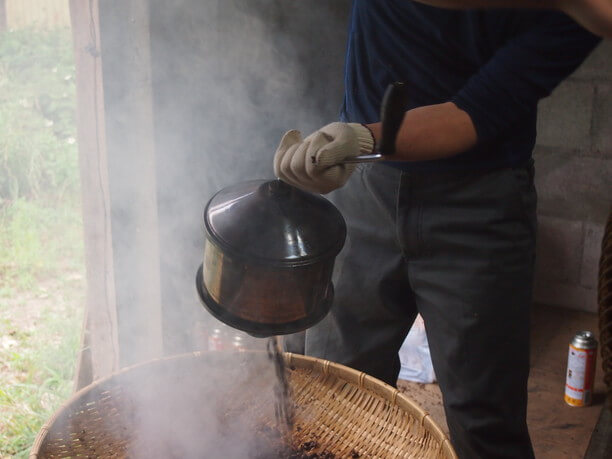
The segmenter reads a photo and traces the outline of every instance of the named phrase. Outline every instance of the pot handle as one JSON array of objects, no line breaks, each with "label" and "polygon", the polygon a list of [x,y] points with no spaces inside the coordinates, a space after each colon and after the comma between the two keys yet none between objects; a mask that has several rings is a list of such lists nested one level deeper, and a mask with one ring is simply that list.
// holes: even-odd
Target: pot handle
[{"label": "pot handle", "polygon": [[405,114],[407,102],[407,84],[400,82],[394,82],[388,86],[384,95],[381,107],[382,137],[378,147],[378,152],[370,155],[364,155],[348,158],[342,161],[343,164],[354,163],[371,162],[381,160],[385,156],[389,156],[395,154],[395,144],[398,132]]},{"label": "pot handle", "polygon": [[393,155],[395,152],[395,143],[399,129],[403,120],[405,114],[407,102],[407,87],[405,83],[400,82],[396,82],[389,85],[386,91],[382,102],[381,111],[382,132],[381,141],[378,149],[381,154],[386,155]]}]

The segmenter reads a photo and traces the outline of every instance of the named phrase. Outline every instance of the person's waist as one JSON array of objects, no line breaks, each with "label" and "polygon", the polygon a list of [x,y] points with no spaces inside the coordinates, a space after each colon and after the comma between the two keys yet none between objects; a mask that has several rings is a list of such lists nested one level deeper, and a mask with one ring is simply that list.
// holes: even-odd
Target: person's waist
[{"label": "person's waist", "polygon": [[435,173],[477,171],[483,171],[504,168],[520,168],[531,162],[531,150],[525,150],[511,154],[500,154],[500,153],[488,155],[460,155],[448,158],[438,159],[430,161],[393,161],[391,156],[388,160],[381,161],[380,164],[409,172],[412,171],[422,173]]},{"label": "person's waist", "polygon": [[[477,167],[467,168],[443,168],[439,167],[435,168],[430,167],[426,168],[417,168],[417,163],[410,163],[411,168],[398,168],[412,180],[430,184],[443,182],[444,183],[452,182],[458,179],[465,179],[466,177],[487,174],[498,171],[501,169],[522,169],[528,171],[533,177],[534,165],[534,159],[530,157],[520,162],[505,164],[481,164]],[[407,161],[403,163],[397,162],[382,161],[376,164],[380,167],[391,167],[395,168],[399,164],[406,165]]]}]

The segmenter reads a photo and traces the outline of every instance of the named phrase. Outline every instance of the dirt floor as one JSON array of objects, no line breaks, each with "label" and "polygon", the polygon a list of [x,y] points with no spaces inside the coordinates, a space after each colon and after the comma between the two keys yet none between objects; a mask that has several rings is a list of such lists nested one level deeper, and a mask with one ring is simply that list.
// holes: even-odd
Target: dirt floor
[{"label": "dirt floor", "polygon": [[[597,365],[594,401],[592,406],[581,408],[570,407],[564,402],[563,397],[568,348],[569,341],[578,330],[590,330],[598,334],[598,321],[597,314],[539,305],[533,307],[532,322],[532,364],[529,383],[528,423],[536,457],[540,459],[574,459],[583,457],[602,408],[605,396],[605,387],[599,359]],[[420,384],[399,380],[398,387],[429,413],[448,434],[439,387],[435,384]]]}]

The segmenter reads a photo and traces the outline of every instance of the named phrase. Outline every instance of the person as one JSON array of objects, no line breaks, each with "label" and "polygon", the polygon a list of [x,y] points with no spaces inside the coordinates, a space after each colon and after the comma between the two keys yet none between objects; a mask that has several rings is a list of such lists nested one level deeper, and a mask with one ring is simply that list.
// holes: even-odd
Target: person
[{"label": "person", "polygon": [[[578,67],[600,40],[560,12],[513,10],[446,10],[406,0],[353,0],[345,67],[345,95],[340,119],[304,138],[296,129],[284,134],[274,158],[275,175],[288,183],[315,193],[329,193],[348,223],[346,247],[336,261],[334,278],[335,300],[330,315],[303,335],[286,339],[286,349],[346,364],[395,386],[400,366],[398,351],[418,311],[424,319],[434,367],[442,393],[451,440],[460,458],[530,458],[533,453],[526,422],[527,384],[529,369],[529,319],[536,235],[536,197],[531,153],[535,143],[537,103]],[[356,165],[341,163],[346,158],[375,151],[380,138],[379,108],[388,83],[403,82],[410,96],[392,155],[384,156],[382,162]]]},{"label": "person", "polygon": [[450,8],[498,8],[502,7],[511,8],[545,8],[559,10],[569,15],[580,24],[595,34],[607,38],[612,38],[612,0],[416,0],[422,3],[434,6]]}]

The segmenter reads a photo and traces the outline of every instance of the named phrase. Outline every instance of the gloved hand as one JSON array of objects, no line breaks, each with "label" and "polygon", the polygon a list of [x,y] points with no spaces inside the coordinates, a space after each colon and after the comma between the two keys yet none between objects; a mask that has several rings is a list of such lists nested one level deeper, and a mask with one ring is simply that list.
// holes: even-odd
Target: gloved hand
[{"label": "gloved hand", "polygon": [[346,158],[372,153],[374,149],[374,139],[370,130],[361,124],[335,122],[325,126],[302,140],[301,133],[295,130],[288,131],[283,137],[274,157],[274,172],[277,177],[290,184],[307,191],[325,194],[343,186],[347,181],[356,166],[355,164],[338,164]]}]

